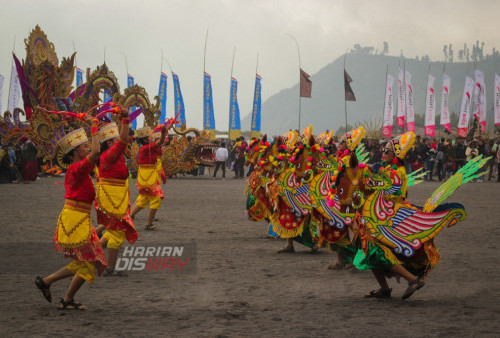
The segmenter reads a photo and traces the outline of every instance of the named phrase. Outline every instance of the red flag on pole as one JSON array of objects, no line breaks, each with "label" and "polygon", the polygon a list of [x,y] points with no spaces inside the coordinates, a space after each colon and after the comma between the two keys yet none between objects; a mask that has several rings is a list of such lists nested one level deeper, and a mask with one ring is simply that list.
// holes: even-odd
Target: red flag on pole
[{"label": "red flag on pole", "polygon": [[306,72],[301,69],[300,70],[300,97],[304,97],[311,98],[312,86],[312,81],[308,79],[311,77]]}]

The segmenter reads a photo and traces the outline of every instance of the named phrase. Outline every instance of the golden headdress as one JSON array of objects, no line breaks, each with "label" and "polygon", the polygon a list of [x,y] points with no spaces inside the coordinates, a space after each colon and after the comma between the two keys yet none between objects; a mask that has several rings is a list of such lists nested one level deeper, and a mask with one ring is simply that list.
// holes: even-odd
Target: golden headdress
[{"label": "golden headdress", "polygon": [[147,127],[144,127],[140,128],[135,131],[135,137],[138,138],[143,138],[148,137],[150,136],[152,132],[151,128],[146,126]]},{"label": "golden headdress", "polygon": [[88,139],[84,129],[83,128],[79,128],[69,133],[64,137],[59,140],[58,145],[61,150],[64,154],[66,154],[80,145],[88,142]]},{"label": "golden headdress", "polygon": [[115,122],[111,122],[101,126],[99,129],[99,139],[100,143],[102,143],[108,140],[113,139],[117,137],[119,137],[119,132],[118,127]]},{"label": "golden headdress", "polygon": [[313,133],[313,127],[314,126],[310,125],[303,130],[304,139],[308,140],[309,138]]},{"label": "golden headdress", "polygon": [[162,135],[161,131],[156,131],[152,133],[151,132],[150,138],[150,142],[157,142],[161,137],[161,133]]},{"label": "golden headdress", "polygon": [[362,141],[365,136],[365,131],[364,127],[360,126],[361,127],[352,130],[345,134],[342,138],[343,141],[346,141],[348,149],[351,151],[354,151],[358,144]]},{"label": "golden headdress", "polygon": [[416,136],[413,132],[409,131],[396,137],[395,138],[390,140],[389,144],[392,146],[392,150],[394,151],[395,156],[401,159],[405,159],[404,158],[409,149],[411,149],[415,141]]},{"label": "golden headdress", "polygon": [[288,147],[290,148],[294,146],[298,139],[298,133],[295,131],[290,131],[284,135],[286,138],[286,142],[285,142],[287,146]]}]

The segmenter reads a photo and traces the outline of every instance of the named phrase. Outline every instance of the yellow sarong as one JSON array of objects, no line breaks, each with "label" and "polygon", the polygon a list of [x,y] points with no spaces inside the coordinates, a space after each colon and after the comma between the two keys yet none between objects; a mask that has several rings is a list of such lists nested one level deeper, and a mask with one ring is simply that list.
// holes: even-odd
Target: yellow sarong
[{"label": "yellow sarong", "polygon": [[96,188],[96,197],[99,208],[104,212],[112,215],[118,218],[122,218],[126,216],[129,205],[129,189],[127,180],[103,178],[99,178]]},{"label": "yellow sarong", "polygon": [[[158,163],[156,164],[140,164],[137,177],[137,183],[140,187],[149,188],[156,186],[160,182],[159,176]],[[160,164],[161,166],[161,161]]]},{"label": "yellow sarong", "polygon": [[66,248],[74,248],[79,247],[86,243],[90,240],[92,232],[92,227],[90,221],[90,214],[91,204],[83,202],[67,199],[63,209],[59,216],[57,227],[58,227],[57,234],[57,242],[59,246]]}]

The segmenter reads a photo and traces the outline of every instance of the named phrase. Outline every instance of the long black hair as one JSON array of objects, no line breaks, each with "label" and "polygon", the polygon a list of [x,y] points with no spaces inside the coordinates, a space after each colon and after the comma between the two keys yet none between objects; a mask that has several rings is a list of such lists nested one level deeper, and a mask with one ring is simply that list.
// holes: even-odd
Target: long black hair
[{"label": "long black hair", "polygon": [[142,146],[149,144],[147,143],[146,143],[148,139],[148,137],[144,137],[136,139],[137,143],[138,143]]},{"label": "long black hair", "polygon": [[77,147],[75,147],[67,153],[62,157],[62,162],[67,165],[71,164]]},{"label": "long black hair", "polygon": [[110,140],[105,140],[107,141],[102,142],[100,146],[100,154],[98,158],[96,163],[96,167],[99,167],[100,161],[100,155],[101,155],[109,149],[111,147],[108,145],[108,141]]}]

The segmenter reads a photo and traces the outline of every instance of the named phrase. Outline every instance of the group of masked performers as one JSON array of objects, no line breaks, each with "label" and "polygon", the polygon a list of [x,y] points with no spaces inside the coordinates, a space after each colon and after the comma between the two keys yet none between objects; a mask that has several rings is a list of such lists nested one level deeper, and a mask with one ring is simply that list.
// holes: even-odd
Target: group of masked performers
[{"label": "group of masked performers", "polygon": [[[122,271],[114,271],[119,251],[126,239],[130,244],[134,244],[138,237],[130,210],[129,181],[129,172],[125,162],[124,154],[127,148],[130,122],[127,109],[121,108],[119,113],[120,127],[114,122],[97,124],[97,120],[87,115],[84,119],[91,129],[91,145],[89,149],[87,134],[83,128],[71,132],[60,140],[58,146],[64,154],[63,161],[69,165],[65,177],[65,204],[58,220],[54,238],[56,250],[72,260],[67,266],[45,277],[36,276],[35,283],[47,301],[52,302],[50,287],[56,281],[73,276],[71,283],[61,303],[60,309],[72,309],[83,310],[87,308],[80,303],[75,302],[74,297],[76,293],[85,282],[94,283],[96,271],[99,276],[127,276]],[[140,148],[139,158],[140,166],[139,173],[143,179],[139,179],[137,184],[140,194],[134,206],[134,214],[149,203],[151,210],[146,229],[153,230],[152,221],[164,195],[159,182],[161,168],[157,166],[167,127],[159,126],[157,141],[148,146],[146,139],[150,138],[151,129],[143,128],[141,138],[144,145]],[[99,226],[95,230],[90,221],[92,202],[94,202]],[[94,170],[96,179],[95,188],[90,174]],[[153,185],[150,177],[156,177]],[[103,248],[107,248],[107,260]]]},{"label": "group of masked performers", "polygon": [[433,239],[445,226],[449,227],[466,218],[464,207],[459,203],[442,204],[441,202],[470,177],[482,166],[484,161],[479,160],[469,173],[457,173],[455,179],[459,184],[442,184],[422,208],[407,202],[407,187],[420,182],[417,176],[407,177],[403,161],[406,154],[414,145],[415,133],[408,132],[386,141],[382,162],[371,166],[367,165],[367,154],[361,142],[365,135],[363,126],[346,133],[335,147],[331,133],[313,137],[311,127],[301,135],[292,131],[270,143],[265,137],[260,140],[253,140],[247,149],[247,164],[255,168],[247,183],[247,214],[250,220],[257,221],[266,220],[279,237],[287,239],[287,246],[277,252],[294,253],[293,241],[304,243],[303,237],[314,240],[319,247],[327,247],[337,252],[337,263],[328,267],[332,269],[341,269],[353,266],[360,270],[371,270],[380,287],[366,294],[366,298],[391,298],[392,291],[387,282],[387,277],[404,278],[409,284],[401,298],[406,299],[423,286],[425,279],[438,262],[439,254]]}]

